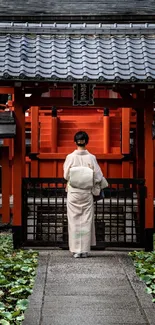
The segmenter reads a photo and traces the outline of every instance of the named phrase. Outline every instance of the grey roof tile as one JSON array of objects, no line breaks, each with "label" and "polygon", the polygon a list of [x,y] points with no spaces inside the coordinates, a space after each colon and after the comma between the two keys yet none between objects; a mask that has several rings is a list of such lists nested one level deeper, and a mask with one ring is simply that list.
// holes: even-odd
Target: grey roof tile
[{"label": "grey roof tile", "polygon": [[155,36],[139,35],[136,36],[128,35],[115,36],[105,35],[63,35],[59,36],[53,35],[26,35],[24,34],[18,35],[5,34],[0,36],[0,79],[8,78],[21,79],[35,79],[40,78],[50,80],[90,80],[94,82],[105,80],[106,81],[112,81],[118,78],[124,81],[129,81],[135,78],[140,81],[145,81],[149,77],[155,80]]}]

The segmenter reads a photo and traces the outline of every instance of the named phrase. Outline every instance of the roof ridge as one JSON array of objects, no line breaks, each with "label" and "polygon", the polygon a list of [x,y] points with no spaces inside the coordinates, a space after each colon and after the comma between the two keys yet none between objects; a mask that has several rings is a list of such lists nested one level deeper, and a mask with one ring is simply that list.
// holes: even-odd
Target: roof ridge
[{"label": "roof ridge", "polygon": [[111,23],[113,24],[105,23],[86,23],[88,22],[80,23],[58,23],[54,22],[54,23],[45,23],[41,22],[39,23],[31,23],[27,22],[23,23],[11,22],[0,22],[0,34],[39,34],[53,34],[51,35],[58,34],[88,34],[86,35],[96,34],[94,35],[100,34],[104,35],[106,34],[110,35],[116,34],[114,35],[131,34],[155,34],[155,24],[153,23]]}]

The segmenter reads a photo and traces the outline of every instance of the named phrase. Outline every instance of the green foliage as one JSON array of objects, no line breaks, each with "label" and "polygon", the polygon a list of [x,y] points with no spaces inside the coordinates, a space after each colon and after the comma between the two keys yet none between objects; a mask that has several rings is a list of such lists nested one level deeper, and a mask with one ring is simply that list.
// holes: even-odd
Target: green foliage
[{"label": "green foliage", "polygon": [[133,260],[137,275],[139,276],[141,280],[145,282],[146,286],[146,291],[148,294],[152,294],[153,298],[152,301],[155,302],[155,252],[133,251],[135,252],[130,252],[129,255]]},{"label": "green foliage", "polygon": [[1,250],[0,255],[1,253],[3,254],[7,253],[12,252],[13,248],[13,246],[12,233],[7,233],[3,232],[5,233],[0,233],[0,246]]},{"label": "green foliage", "polygon": [[28,306],[28,296],[32,293],[34,284],[38,259],[38,253],[34,251],[30,250],[13,250],[12,234],[0,234],[0,325],[20,325],[24,319],[24,312]]}]

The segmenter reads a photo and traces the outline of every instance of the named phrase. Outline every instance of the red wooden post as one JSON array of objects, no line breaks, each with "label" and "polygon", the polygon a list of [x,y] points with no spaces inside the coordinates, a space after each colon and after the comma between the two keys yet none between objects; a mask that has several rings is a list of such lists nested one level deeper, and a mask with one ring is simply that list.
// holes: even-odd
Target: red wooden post
[{"label": "red wooden post", "polygon": [[153,242],[154,220],[154,165],[153,167],[154,161],[154,156],[152,134],[153,109],[153,105],[148,105],[148,106],[145,110],[146,121],[145,122],[145,178],[146,182],[147,194],[145,201],[145,225],[146,243],[145,247],[146,251],[149,251],[153,249]]},{"label": "red wooden post", "polygon": [[13,195],[14,199],[13,210],[13,226],[21,226],[22,224],[22,179],[25,175],[25,114],[22,107],[22,102],[21,89],[19,88],[20,89],[15,89],[15,94],[14,109],[16,125],[16,135],[14,141],[14,155],[13,176]]},{"label": "red wooden post", "polygon": [[51,135],[51,147],[52,145],[51,152],[52,152],[56,153],[57,151],[57,117],[53,117],[52,115],[52,120],[51,124],[52,122]]},{"label": "red wooden post", "polygon": [[[39,107],[37,106],[33,107],[31,107],[31,153],[39,153]],[[31,163],[31,177],[38,177],[38,160],[32,160]]]},{"label": "red wooden post", "polygon": [[104,148],[103,149],[103,153],[105,154],[110,152],[110,124],[109,109],[105,108],[104,109],[103,124],[103,144]]},{"label": "red wooden post", "polygon": [[144,178],[144,122],[145,124],[144,117],[144,110],[143,108],[139,108],[137,111],[137,119],[136,132],[137,130],[136,139],[136,161],[137,159],[136,168],[136,174],[138,178]]},{"label": "red wooden post", "polygon": [[10,194],[12,194],[12,166],[13,150],[13,139],[4,139],[4,146],[8,147],[9,149],[8,148],[9,152],[9,161],[8,159],[9,167],[9,173],[8,175],[10,176],[8,176],[10,180],[10,186],[9,184],[10,188]]},{"label": "red wooden post", "polygon": [[[122,154],[125,155],[130,153],[130,116],[131,108],[122,108]],[[123,161],[122,164],[122,178],[129,178],[130,176],[130,162],[128,161]]]},{"label": "red wooden post", "polygon": [[105,177],[108,177],[108,162],[106,161],[105,160],[104,165],[103,173]]},{"label": "red wooden post", "polygon": [[1,150],[0,164],[2,165],[2,223],[6,223],[10,222],[10,180],[11,182],[10,177],[9,158],[9,147],[2,147]]}]

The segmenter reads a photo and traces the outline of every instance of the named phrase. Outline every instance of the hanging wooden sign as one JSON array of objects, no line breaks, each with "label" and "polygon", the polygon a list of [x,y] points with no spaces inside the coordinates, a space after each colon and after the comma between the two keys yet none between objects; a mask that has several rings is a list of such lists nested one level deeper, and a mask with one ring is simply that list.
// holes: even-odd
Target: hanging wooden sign
[{"label": "hanging wooden sign", "polygon": [[90,105],[94,105],[94,86],[93,84],[89,84],[82,83],[78,84],[74,84],[73,87],[73,105],[76,106],[80,105],[81,106]]}]

